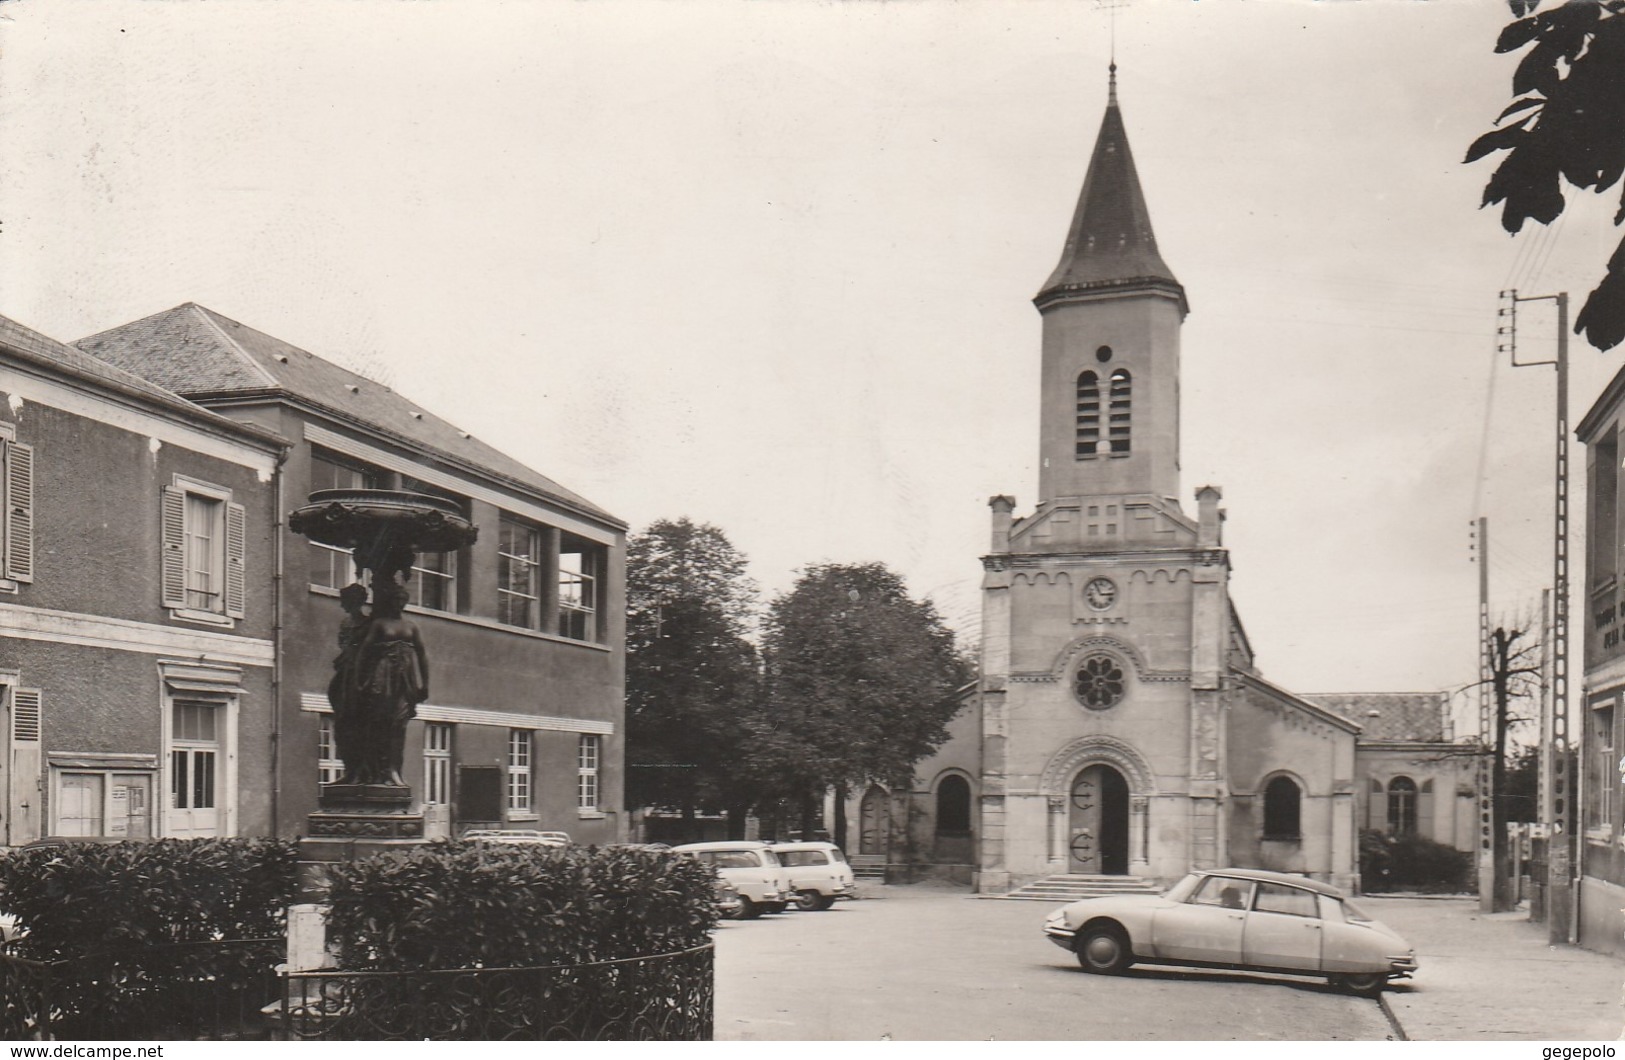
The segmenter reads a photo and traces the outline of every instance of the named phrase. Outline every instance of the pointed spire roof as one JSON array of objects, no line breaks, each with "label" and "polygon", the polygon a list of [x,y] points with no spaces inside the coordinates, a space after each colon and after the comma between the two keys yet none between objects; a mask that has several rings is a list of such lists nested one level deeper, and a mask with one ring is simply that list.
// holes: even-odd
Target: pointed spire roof
[{"label": "pointed spire roof", "polygon": [[1062,294],[1082,289],[1125,286],[1166,288],[1184,303],[1184,291],[1158,252],[1149,214],[1132,157],[1116,94],[1116,63],[1110,66],[1108,103],[1060,261],[1035,300],[1041,308]]}]

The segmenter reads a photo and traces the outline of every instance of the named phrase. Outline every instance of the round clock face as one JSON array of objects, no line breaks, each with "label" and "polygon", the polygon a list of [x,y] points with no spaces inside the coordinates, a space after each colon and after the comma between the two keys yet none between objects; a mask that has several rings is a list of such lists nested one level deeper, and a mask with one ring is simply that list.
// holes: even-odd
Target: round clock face
[{"label": "round clock face", "polygon": [[1117,587],[1110,579],[1103,577],[1096,577],[1088,582],[1084,589],[1084,596],[1087,603],[1093,610],[1106,610],[1114,604],[1117,594]]}]

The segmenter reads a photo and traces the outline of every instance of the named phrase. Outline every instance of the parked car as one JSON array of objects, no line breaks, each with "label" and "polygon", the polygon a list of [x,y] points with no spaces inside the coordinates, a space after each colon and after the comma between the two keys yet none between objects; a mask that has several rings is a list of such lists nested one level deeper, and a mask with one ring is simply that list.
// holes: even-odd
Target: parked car
[{"label": "parked car", "polygon": [[738,891],[741,904],[737,919],[752,919],[766,912],[783,912],[787,907],[789,894],[782,867],[769,844],[753,841],[717,841],[679,845],[673,848],[674,853],[695,857],[711,866]]},{"label": "parked car", "polygon": [[550,847],[559,847],[568,846],[571,841],[567,833],[559,831],[547,831],[520,829],[470,829],[462,834],[462,839],[483,843],[509,845],[536,845]]},{"label": "parked car", "polygon": [[797,908],[808,911],[828,910],[838,899],[854,899],[857,893],[854,874],[841,849],[833,843],[809,841],[776,843],[771,847],[784,868],[789,891]]},{"label": "parked car", "polygon": [[1367,997],[1380,993],[1390,979],[1410,976],[1418,967],[1414,949],[1394,931],[1373,918],[1334,887],[1305,877],[1260,870],[1224,869],[1192,872],[1162,895],[1117,895],[1078,900],[1048,916],[1043,929],[1052,942],[1073,953],[1085,971],[1118,974],[1134,963],[1226,967],[1323,976]]},{"label": "parked car", "polygon": [[716,880],[716,907],[719,916],[725,919],[739,919],[743,908],[742,901],[738,891],[731,883],[719,875]]}]

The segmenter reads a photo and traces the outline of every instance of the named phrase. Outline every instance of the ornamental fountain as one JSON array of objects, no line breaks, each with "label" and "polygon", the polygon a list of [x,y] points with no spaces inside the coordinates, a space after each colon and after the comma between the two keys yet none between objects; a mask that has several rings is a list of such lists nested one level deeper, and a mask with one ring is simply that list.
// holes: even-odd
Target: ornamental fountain
[{"label": "ornamental fountain", "polygon": [[309,540],[350,551],[362,580],[339,591],[343,611],[328,698],[333,711],[334,738],[344,769],[339,781],[321,786],[318,811],[309,815],[301,860],[329,863],[423,842],[423,817],[401,775],[406,727],[429,692],[429,660],[416,624],[402,616],[409,594],[407,582],[419,554],[452,552],[475,542],[478,531],[453,501],[411,492],[369,489],[316,490],[289,518],[289,527]]}]

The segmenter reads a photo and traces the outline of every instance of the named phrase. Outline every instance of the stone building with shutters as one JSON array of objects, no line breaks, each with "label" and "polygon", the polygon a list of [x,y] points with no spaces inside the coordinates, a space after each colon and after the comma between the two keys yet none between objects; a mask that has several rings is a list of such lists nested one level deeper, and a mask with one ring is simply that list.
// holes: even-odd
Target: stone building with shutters
[{"label": "stone building with shutters", "polygon": [[457,553],[421,558],[411,577],[407,615],[420,629],[431,660],[430,695],[408,728],[405,778],[421,802],[429,835],[450,835],[474,825],[567,831],[576,841],[601,843],[623,839],[624,598],[625,524],[597,506],[373,380],[199,305],[189,303],[78,341],[77,349],[233,421],[274,433],[287,441],[287,455],[274,474],[259,525],[272,549],[264,568],[272,588],[251,617],[278,631],[272,689],[256,704],[269,725],[268,828],[282,835],[298,834],[317,804],[318,785],[339,772],[327,693],[340,618],[338,591],[356,578],[348,554],[291,534],[283,520],[315,490],[335,488],[405,489],[452,499],[479,529],[478,541]]},{"label": "stone building with shutters", "polygon": [[1187,512],[1180,482],[1180,331],[1189,308],[1185,289],[1159,253],[1118,103],[1114,67],[1106,110],[1058,262],[1034,300],[1041,321],[1038,503],[1023,515],[1012,496],[994,497],[984,576],[979,679],[947,745],[917,767],[914,791],[860,793],[849,810],[859,823],[855,860],[885,860],[890,875],[940,874],[998,893],[1056,876],[1135,877],[1166,883],[1195,867],[1246,866],[1306,874],[1347,887],[1356,881],[1357,832],[1364,824],[1462,839],[1471,800],[1459,795],[1459,760],[1422,767],[1432,750],[1450,754],[1440,696],[1298,696],[1265,678],[1229,593],[1231,566],[1218,487],[1202,486]]},{"label": "stone building with shutters", "polygon": [[267,833],[273,825],[270,773],[274,753],[273,528],[278,520],[273,484],[284,448],[281,438],[259,426],[231,420],[14,322],[0,317],[0,461],[4,491],[0,551],[0,844],[19,845],[46,836],[153,837]]}]

